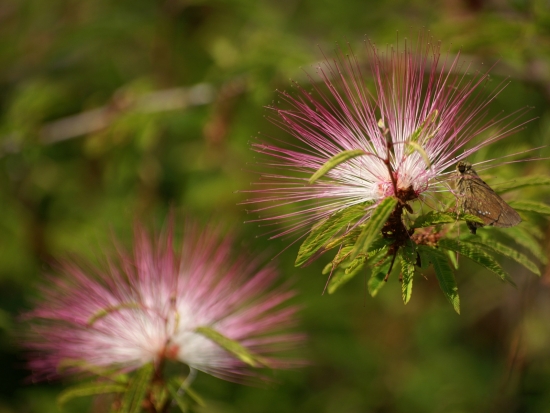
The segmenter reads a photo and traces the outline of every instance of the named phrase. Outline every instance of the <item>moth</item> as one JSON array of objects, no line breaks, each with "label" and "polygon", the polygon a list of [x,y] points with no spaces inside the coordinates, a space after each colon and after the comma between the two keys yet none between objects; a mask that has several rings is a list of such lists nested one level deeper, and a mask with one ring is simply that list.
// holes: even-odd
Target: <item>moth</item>
[{"label": "moth", "polygon": [[456,166],[456,171],[455,178],[457,191],[459,195],[458,200],[458,208],[465,213],[481,218],[483,224],[476,222],[466,221],[467,226],[472,234],[476,234],[476,229],[484,226],[509,227],[517,225],[521,222],[521,218],[517,212],[510,206],[486,183],[480,178],[469,162],[459,161]]}]

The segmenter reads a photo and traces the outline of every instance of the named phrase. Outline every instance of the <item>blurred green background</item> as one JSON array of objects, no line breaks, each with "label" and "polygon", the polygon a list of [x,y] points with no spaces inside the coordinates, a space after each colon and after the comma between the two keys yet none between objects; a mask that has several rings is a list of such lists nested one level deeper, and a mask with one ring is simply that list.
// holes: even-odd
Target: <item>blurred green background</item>
[{"label": "blurred green background", "polygon": [[[19,313],[29,307],[37,286],[55,259],[75,255],[89,258],[112,245],[113,234],[128,244],[137,219],[152,227],[162,225],[170,208],[203,221],[216,219],[235,227],[243,247],[276,255],[291,241],[269,241],[257,224],[241,224],[250,217],[238,203],[246,197],[235,190],[246,189],[257,177],[249,140],[259,132],[286,139],[266,118],[266,106],[276,99],[275,89],[289,89],[289,78],[307,81],[301,67],[313,73],[311,65],[334,53],[335,42],[350,42],[359,58],[365,58],[362,42],[365,35],[381,46],[395,41],[396,35],[414,37],[425,26],[451,55],[462,49],[465,62],[484,62],[487,68],[499,59],[490,86],[510,75],[512,83],[495,101],[492,110],[509,112],[531,104],[533,120],[526,129],[479,155],[479,160],[550,143],[550,6],[547,0],[453,0],[449,1],[297,0],[118,0],[2,0],[0,7],[0,351],[0,412],[58,412],[54,401],[64,383],[25,384],[24,357],[13,335]],[[411,303],[403,306],[398,279],[392,279],[376,298],[365,297],[364,279],[358,276],[334,295],[321,295],[326,279],[321,273],[327,256],[303,270],[292,267],[298,247],[296,243],[277,258],[284,279],[291,280],[300,292],[296,302],[303,303],[302,324],[309,337],[302,355],[312,363],[303,369],[273,373],[276,384],[267,388],[244,387],[199,374],[194,387],[209,403],[202,411],[217,413],[258,412],[396,412],[550,412],[550,273],[545,269],[541,279],[505,262],[518,286],[517,290],[465,261],[457,276],[462,304],[462,315],[456,315],[441,293],[433,274],[417,278]],[[549,160],[510,165],[492,170],[501,180],[524,174],[549,174]],[[90,399],[66,406],[69,412],[93,411]],[[550,201],[547,189],[530,192],[534,199]],[[547,222],[540,222],[547,242],[549,235]]]}]

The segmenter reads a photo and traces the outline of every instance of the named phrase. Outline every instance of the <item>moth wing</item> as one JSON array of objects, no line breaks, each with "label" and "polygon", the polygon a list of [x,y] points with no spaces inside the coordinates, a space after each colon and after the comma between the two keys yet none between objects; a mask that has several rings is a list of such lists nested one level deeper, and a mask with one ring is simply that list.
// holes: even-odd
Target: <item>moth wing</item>
[{"label": "moth wing", "polygon": [[463,207],[466,213],[470,213],[478,217],[483,221],[485,225],[500,227],[510,227],[521,223],[521,218],[517,212],[510,206],[488,185],[480,179],[469,179],[470,183],[469,188],[470,194],[463,199]]}]

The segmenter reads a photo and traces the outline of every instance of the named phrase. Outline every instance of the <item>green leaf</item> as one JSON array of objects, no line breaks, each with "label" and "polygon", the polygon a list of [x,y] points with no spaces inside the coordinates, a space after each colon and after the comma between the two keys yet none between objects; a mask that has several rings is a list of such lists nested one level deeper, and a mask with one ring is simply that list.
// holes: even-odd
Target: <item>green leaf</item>
[{"label": "green leaf", "polygon": [[[425,119],[422,123],[410,136],[408,142],[417,142],[422,134],[422,132],[435,122],[440,112],[436,109],[428,114]],[[431,139],[434,135],[433,131],[429,136],[425,137],[424,141]]]},{"label": "green leaf", "polygon": [[356,267],[357,271],[349,273],[346,273],[346,271],[341,269],[336,270],[331,276],[327,289],[328,293],[332,294],[339,288],[353,278],[363,267],[363,265]]},{"label": "green leaf", "polygon": [[529,212],[533,212],[544,215],[550,215],[550,206],[546,204],[538,202],[532,201],[512,201],[508,204],[518,211]]},{"label": "green leaf", "polygon": [[535,238],[539,240],[540,241],[544,239],[545,237],[545,233],[537,226],[530,222],[524,222],[522,226],[522,228]]},{"label": "green leaf", "polygon": [[468,240],[471,244],[478,245],[483,248],[492,252],[500,254],[505,256],[513,260],[522,265],[529,270],[535,274],[540,276],[541,274],[539,269],[536,264],[523,254],[499,242],[489,238],[486,238],[481,242],[474,240]]},{"label": "green leaf", "polygon": [[88,383],[83,383],[73,386],[62,391],[57,398],[57,403],[60,409],[69,401],[75,398],[112,393],[121,393],[126,390],[126,386],[122,384],[107,382],[86,382]]},{"label": "green leaf", "polygon": [[430,226],[438,224],[451,223],[458,221],[457,214],[453,213],[446,213],[431,211],[427,213],[416,218],[412,226],[414,228],[421,228]]},{"label": "green leaf", "polygon": [[480,217],[468,214],[461,214],[463,213],[459,214],[458,219],[462,221],[466,221],[475,222],[483,224],[484,222]]},{"label": "green leaf", "polygon": [[457,284],[451,267],[445,253],[444,253],[436,248],[423,245],[419,245],[418,250],[422,261],[431,262],[434,268],[440,286],[444,294],[453,307],[456,312],[460,315],[460,304]]},{"label": "green leaf", "polygon": [[350,253],[353,248],[353,246],[347,246],[340,248],[336,255],[331,262],[326,265],[322,271],[322,274],[326,274],[330,272],[335,270],[347,257]]},{"label": "green leaf", "polygon": [[405,254],[403,254],[401,262],[402,280],[402,297],[405,305],[408,303],[411,297],[412,293],[413,282],[413,278],[415,270],[415,265],[405,258]]},{"label": "green leaf", "polygon": [[392,261],[392,257],[388,257],[380,266],[373,268],[371,277],[368,282],[368,289],[369,293],[373,298],[377,295],[379,291],[386,283],[385,278],[389,270]]},{"label": "green leaf", "polygon": [[515,285],[513,281],[507,273],[502,268],[494,258],[488,254],[484,252],[478,247],[466,241],[457,241],[449,239],[443,239],[438,242],[439,247],[456,252],[468,258],[498,275],[503,281],[507,281],[514,285]]},{"label": "green leaf", "polygon": [[455,270],[459,268],[459,264],[458,262],[456,253],[453,251],[447,250],[448,255],[451,262]]},{"label": "green leaf", "polygon": [[370,267],[372,267],[382,259],[387,252],[385,248],[374,252],[373,252],[368,260],[366,260],[365,256],[359,257],[352,261],[341,266],[333,272],[327,290],[329,294],[333,294],[337,289],[349,281],[356,275],[366,266],[366,273],[370,272]]},{"label": "green leaf", "polygon": [[[499,230],[497,231],[501,233],[508,237],[514,241],[518,244],[524,247],[534,255],[541,263],[545,264],[549,261],[540,243],[536,239],[536,238],[523,228],[520,226],[516,226],[514,227],[507,228],[504,230]],[[488,230],[497,230],[492,227],[487,227]]]},{"label": "green leaf", "polygon": [[309,235],[300,247],[294,266],[302,266],[321,248],[333,237],[339,232],[360,218],[365,215],[366,208],[366,204],[359,204],[347,208],[340,211],[316,225],[312,228]]},{"label": "green leaf", "polygon": [[360,156],[367,155],[372,155],[368,153],[361,149],[356,149],[354,150],[349,150],[343,151],[339,153],[331,158],[324,164],[313,174],[309,180],[309,184],[312,184],[320,178],[327,174],[331,170],[337,166],[353,158]]},{"label": "green leaf", "polygon": [[143,401],[147,395],[154,371],[154,365],[151,363],[145,365],[134,373],[130,380],[126,391],[124,395],[119,413],[140,413],[142,410],[142,405]]},{"label": "green leaf", "polygon": [[384,225],[395,208],[398,202],[395,197],[387,197],[380,203],[372,213],[356,243],[351,255],[351,259],[354,259],[358,254],[367,252],[371,244],[379,235]]},{"label": "green leaf", "polygon": [[107,316],[112,313],[117,312],[124,309],[140,309],[143,307],[139,304],[134,302],[127,303],[123,303],[115,306],[112,306],[101,309],[92,315],[87,322],[88,326],[92,326],[98,320]]},{"label": "green leaf", "polygon": [[409,155],[413,153],[415,151],[419,153],[423,159],[426,166],[429,168],[431,165],[430,159],[428,155],[422,146],[416,142],[412,141],[408,141],[410,142],[404,142],[412,149],[409,153]]},{"label": "green leaf", "polygon": [[492,187],[495,191],[499,193],[503,193],[525,187],[531,186],[550,185],[550,177],[546,176],[532,176],[528,177],[518,178],[512,181],[498,184],[492,185]]},{"label": "green leaf", "polygon": [[329,250],[335,247],[342,245],[342,244],[347,245],[354,245],[362,231],[362,225],[356,226],[352,229],[346,232],[342,235],[331,240],[324,245],[324,250]]},{"label": "green leaf", "polygon": [[203,326],[195,329],[196,332],[213,341],[221,347],[245,363],[253,367],[269,367],[268,361],[264,358],[256,355],[252,353],[238,342],[231,339],[223,335],[210,327]]},{"label": "green leaf", "polygon": [[109,368],[93,365],[87,362],[82,360],[64,359],[58,364],[57,368],[59,372],[63,372],[66,370],[76,369],[82,372],[86,372],[91,373],[95,376],[104,378],[124,385],[128,382],[128,376],[120,372],[120,368]]},{"label": "green leaf", "polygon": [[186,378],[182,377],[173,377],[169,382],[167,387],[169,392],[172,397],[176,402],[182,413],[185,413],[192,410],[192,405],[195,404],[205,408],[206,405],[202,398],[190,387],[190,382],[186,382]]},{"label": "green leaf", "polygon": [[412,226],[414,228],[419,228],[431,226],[440,224],[453,223],[460,221],[470,221],[474,222],[483,223],[482,219],[473,215],[460,213],[430,211],[426,214],[417,217]]},{"label": "green leaf", "polygon": [[174,388],[173,386],[169,385],[168,386],[168,390],[172,398],[176,403],[178,407],[182,413],[187,413],[190,411],[190,407],[188,401],[186,400],[185,393],[180,394],[179,392],[179,388]]}]

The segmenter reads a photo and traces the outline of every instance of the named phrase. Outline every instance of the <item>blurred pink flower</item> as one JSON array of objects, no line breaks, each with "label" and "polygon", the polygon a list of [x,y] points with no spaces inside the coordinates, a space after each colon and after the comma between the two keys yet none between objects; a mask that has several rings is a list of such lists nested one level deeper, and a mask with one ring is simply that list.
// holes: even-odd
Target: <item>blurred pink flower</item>
[{"label": "blurred pink flower", "polygon": [[[174,243],[171,231],[153,242],[141,229],[137,229],[133,255],[119,251],[109,262],[107,270],[89,270],[73,263],[62,264],[62,277],[50,278],[50,283],[43,288],[43,298],[34,311],[25,316],[31,319],[32,330],[26,344],[31,350],[30,367],[36,380],[57,376],[61,365],[67,360],[85,363],[90,366],[114,368],[130,371],[150,362],[159,364],[165,359],[178,360],[195,369],[226,379],[238,379],[251,374],[246,365],[217,344],[195,331],[200,326],[209,327],[244,346],[250,351],[269,360],[269,367],[289,367],[289,363],[271,356],[296,344],[300,339],[300,335],[281,332],[294,324],[296,307],[282,306],[294,293],[284,288],[276,288],[268,292],[277,275],[273,267],[260,268],[258,259],[243,255],[232,259],[230,240],[212,227],[203,231],[187,226],[179,254],[174,252]],[[61,374],[78,373],[77,365]]]},{"label": "blurred pink flower", "polygon": [[[441,57],[439,43],[434,43],[422,31],[415,46],[405,40],[404,47],[390,47],[382,54],[372,42],[366,43],[373,83],[373,94],[367,87],[362,67],[352,53],[319,65],[316,70],[323,82],[319,86],[310,75],[314,94],[296,84],[298,95],[280,92],[281,98],[290,108],[271,107],[279,116],[272,121],[294,137],[280,147],[263,142],[252,144],[254,150],[267,156],[260,163],[279,172],[262,174],[256,188],[245,192],[252,193],[254,197],[243,202],[255,206],[248,212],[260,214],[259,222],[277,225],[283,220],[289,227],[283,232],[279,229],[274,230],[274,238],[301,228],[308,228],[314,223],[344,208],[372,200],[375,205],[366,208],[363,220],[368,219],[370,211],[381,199],[394,195],[406,202],[443,190],[444,171],[483,147],[507,136],[521,127],[516,121],[524,109],[509,115],[487,119],[488,106],[507,84],[501,83],[491,93],[484,90],[489,73],[467,76],[470,66],[463,67],[459,52],[455,58]],[[347,160],[331,170],[322,178],[310,185],[307,180],[330,159],[341,152],[361,149],[365,154]],[[485,132],[489,133],[485,139],[466,149],[466,144]],[[297,204],[290,212],[287,204]]]}]

